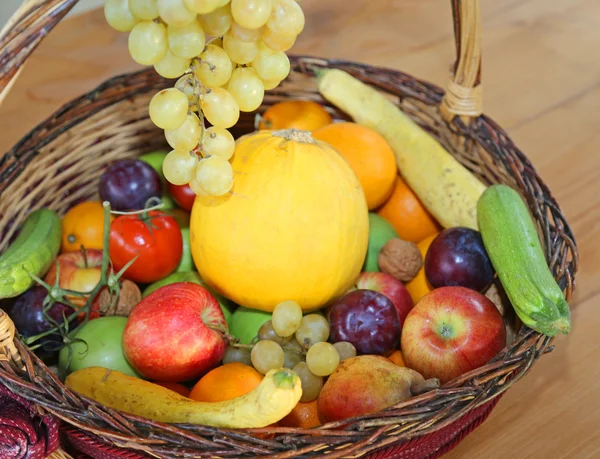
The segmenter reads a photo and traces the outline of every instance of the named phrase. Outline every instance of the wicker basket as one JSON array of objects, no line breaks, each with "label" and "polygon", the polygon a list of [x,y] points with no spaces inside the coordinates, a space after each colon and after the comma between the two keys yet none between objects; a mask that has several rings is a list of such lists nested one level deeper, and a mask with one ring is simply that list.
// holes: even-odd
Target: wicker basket
[{"label": "wicker basket", "polygon": [[[419,396],[379,413],[311,429],[271,428],[237,431],[201,426],[165,425],[113,410],[70,391],[16,338],[13,324],[5,314],[0,317],[0,383],[20,399],[35,407],[40,414],[61,420],[64,445],[75,457],[115,458],[182,457],[257,457],[286,458],[307,457],[434,458],[453,448],[487,417],[503,393],[528,372],[541,355],[552,350],[552,339],[522,326],[509,345],[485,366],[449,382],[439,389]],[[392,98],[412,118],[441,142],[457,159],[487,183],[504,183],[517,189],[526,200],[537,223],[548,262],[567,299],[572,295],[577,264],[577,251],[572,232],[551,193],[528,160],[495,122],[481,114],[480,58],[480,22],[478,0],[452,0],[458,61],[448,91],[400,72],[349,62],[296,56],[292,58],[292,74],[279,88],[269,92],[261,110],[282,99],[313,99],[325,105],[337,119],[346,117],[319,97],[314,80],[314,70],[326,66],[344,69]],[[33,130],[0,159],[0,251],[6,248],[30,210],[46,206],[63,213],[78,201],[97,197],[97,182],[104,168],[113,160],[136,156],[164,145],[163,132],[153,127],[147,115],[148,99],[159,89],[173,85],[150,69],[113,78],[87,94],[67,104]],[[4,96],[15,73],[46,33],[67,13],[77,0],[36,0],[21,9],[2,32],[1,50],[0,87]],[[236,129],[238,134],[253,130],[254,116],[246,113]],[[53,457],[68,457],[58,450]]]}]

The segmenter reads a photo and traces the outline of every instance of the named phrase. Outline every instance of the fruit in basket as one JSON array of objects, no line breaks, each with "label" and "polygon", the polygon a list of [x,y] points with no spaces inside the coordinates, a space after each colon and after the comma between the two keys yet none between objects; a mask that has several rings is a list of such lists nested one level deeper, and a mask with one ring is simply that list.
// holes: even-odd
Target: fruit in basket
[{"label": "fruit in basket", "polygon": [[331,343],[325,342],[317,342],[309,348],[306,357],[306,362],[309,370],[317,376],[321,376],[323,377],[328,376],[335,371],[340,361],[340,356],[336,348]]},{"label": "fruit in basket", "polygon": [[314,313],[305,315],[302,319],[299,327],[295,334],[296,341],[305,349],[309,348],[315,343],[327,341],[331,332],[328,320],[320,314]]},{"label": "fruit in basket", "polygon": [[130,6],[128,0],[106,0],[104,7],[104,11],[105,17],[110,26],[119,31],[124,32],[130,31],[139,21],[140,19],[132,13],[129,7]]},{"label": "fruit in basket", "polygon": [[493,281],[495,272],[485,248],[480,233],[469,228],[457,227],[444,230],[433,240],[427,252],[424,262],[425,273],[430,284],[435,288],[445,286],[461,286],[482,292],[488,288]]},{"label": "fruit in basket", "polygon": [[121,215],[112,222],[110,228],[110,255],[114,268],[117,272],[124,268],[131,260],[135,260],[125,271],[124,277],[139,283],[150,283],[162,279],[175,271],[182,258],[183,243],[181,230],[173,218],[160,211],[151,211],[138,215]]},{"label": "fruit in basket", "polygon": [[261,340],[254,345],[251,352],[251,359],[253,367],[262,374],[266,374],[270,370],[284,367],[285,358],[284,356],[284,352],[281,346],[272,340]]},{"label": "fruit in basket", "polygon": [[[62,303],[55,303],[44,313],[45,307],[43,303],[48,293],[42,286],[36,285],[15,299],[15,301],[9,309],[8,313],[19,333],[25,338],[29,338],[47,331],[55,327],[55,325],[49,322],[48,318],[57,324],[63,324],[65,319],[74,313],[74,309]],[[57,333],[40,339],[35,344],[41,344],[41,351],[40,355],[49,356],[57,352],[62,343],[62,339]],[[78,326],[74,319],[69,324],[69,329],[73,329]]]},{"label": "fruit in basket", "polygon": [[65,383],[67,387],[106,406],[160,422],[171,423],[197,424],[227,428],[255,428],[264,427],[277,422],[291,412],[299,400],[302,392],[299,378],[289,369],[271,370],[256,388],[244,395],[223,402],[198,402],[182,396],[170,390],[144,380],[132,378],[117,371],[109,371],[103,368],[96,367],[83,369],[68,376]]},{"label": "fruit in basket", "polygon": [[279,130],[284,129],[296,129],[310,131],[314,131],[333,122],[332,118],[328,111],[321,105],[314,101],[300,100],[285,100],[274,104],[265,111],[260,118],[259,129]]},{"label": "fruit in basket", "polygon": [[359,354],[371,354],[388,355],[399,347],[400,335],[400,323],[397,311],[391,300],[381,293],[370,290],[355,290],[348,293],[334,303],[330,310],[329,319],[331,326],[331,342],[346,341],[352,343]]},{"label": "fruit in basket", "polygon": [[197,382],[190,393],[189,398],[202,402],[218,402],[232,399],[244,395],[253,390],[261,383],[263,376],[257,370],[250,366],[237,362],[222,365],[210,371]]},{"label": "fruit in basket", "polygon": [[182,244],[182,256],[178,265],[177,264],[176,272],[188,272],[194,270],[195,267],[193,261],[191,253],[190,245],[190,241],[189,228],[181,228]]},{"label": "fruit in basket", "polygon": [[261,131],[239,138],[232,162],[235,178],[234,193],[221,198],[197,197],[192,211],[191,228],[192,253],[199,273],[208,285],[237,303],[251,308],[272,311],[276,305],[285,300],[295,300],[305,311],[317,309],[346,291],[359,274],[368,245],[368,214],[364,194],[356,177],[345,161],[327,144],[314,140],[307,131]]},{"label": "fruit in basket", "polygon": [[435,377],[444,383],[460,375],[484,365],[501,351],[506,344],[506,332],[502,316],[492,302],[478,291],[462,287],[442,287],[434,290],[423,297],[407,317],[402,331],[401,344],[402,354],[407,366],[421,373],[426,378]]},{"label": "fruit in basket", "polygon": [[170,194],[173,198],[177,205],[188,212],[191,212],[196,196],[196,195],[191,189],[188,184],[180,185],[174,185],[169,182],[168,185],[168,189]]},{"label": "fruit in basket", "polygon": [[231,323],[229,331],[232,336],[239,339],[241,344],[250,344],[254,338],[256,338],[262,325],[271,320],[273,314],[263,311],[251,309],[240,306],[232,313]]},{"label": "fruit in basket", "polygon": [[123,352],[122,338],[127,322],[127,317],[112,316],[98,318],[85,323],[78,328],[72,337],[73,343],[69,346],[65,346],[59,351],[59,374],[66,375],[85,368],[97,366],[116,371],[138,378],[142,377],[127,360]]},{"label": "fruit in basket", "polygon": [[247,348],[239,347],[234,346],[230,345],[227,350],[223,358],[222,363],[225,364],[235,362],[242,363],[248,366],[252,367],[251,354],[251,350]]},{"label": "fruit in basket", "polygon": [[321,423],[318,412],[317,401],[315,400],[309,402],[299,402],[290,413],[278,423],[280,427],[292,427],[306,429],[319,426]]},{"label": "fruit in basket", "polygon": [[[102,250],[92,249],[76,251],[60,254],[48,272],[44,279],[49,285],[55,285],[57,278],[58,268],[60,269],[59,276],[59,286],[64,289],[82,293],[89,293],[95,288],[100,281],[102,272],[101,270],[103,255]],[[84,306],[89,296],[84,296],[66,295],[65,298],[74,305],[79,307]]]},{"label": "fruit in basket", "polygon": [[307,362],[300,362],[293,367],[294,374],[295,372],[300,379],[303,392],[300,401],[305,402],[309,402],[315,400],[318,396],[324,384],[324,380],[323,377],[313,374],[308,367]]},{"label": "fruit in basket", "polygon": [[66,252],[79,251],[82,246],[87,249],[95,249],[102,250],[103,246],[104,209],[102,203],[98,201],[84,201],[70,208],[63,218],[62,223],[62,240],[61,251]]},{"label": "fruit in basket", "polygon": [[548,336],[553,336],[561,332],[566,334],[570,331],[571,325],[569,306],[560,287],[555,280],[549,268],[533,221],[525,203],[516,190],[504,185],[492,185],[482,196],[478,204],[479,222],[483,242],[504,289],[519,318],[529,327]]},{"label": "fruit in basket", "polygon": [[30,274],[43,277],[51,266],[60,249],[61,241],[61,223],[60,219],[55,211],[43,208],[30,213],[21,227],[16,238],[0,256],[0,299],[16,297],[29,289],[35,283]]},{"label": "fruit in basket", "polygon": [[445,228],[461,226],[477,229],[477,201],[487,187],[461,164],[430,134],[417,124],[394,103],[376,89],[371,87],[344,71],[337,69],[325,69],[319,74],[318,89],[324,98],[349,115],[359,124],[372,128],[383,136],[394,152],[401,175],[435,219]]},{"label": "fruit in basket", "polygon": [[227,345],[223,335],[227,329],[225,318],[217,300],[203,287],[194,283],[178,283],[165,286],[144,298],[131,313],[123,337],[123,348],[128,361],[143,375],[149,379],[167,382],[181,382],[196,378],[217,365],[223,358]]},{"label": "fruit in basket", "polygon": [[164,175],[162,171],[162,165],[164,160],[168,153],[168,151],[162,150],[155,151],[149,152],[139,156],[138,159],[146,163],[152,167],[159,175],[163,181],[165,180]]},{"label": "fruit in basket", "polygon": [[369,220],[369,236],[368,251],[364,263],[363,270],[369,272],[376,272],[380,271],[378,263],[378,258],[381,251],[387,242],[394,238],[398,238],[398,234],[389,222],[375,213],[371,212],[368,214]]},{"label": "fruit in basket", "polygon": [[[424,266],[421,267],[413,279],[405,285],[412,298],[414,303],[415,305],[419,300],[433,289],[426,276]],[[429,247],[437,235],[439,233],[436,233],[420,241],[417,245],[423,260],[425,259]]]},{"label": "fruit in basket", "polygon": [[318,410],[323,419],[328,422],[335,421],[377,412],[394,405],[422,392],[433,389],[439,386],[439,382],[435,379],[426,381],[424,377],[414,370],[396,365],[386,358],[372,355],[365,355],[349,359],[341,362],[338,368],[328,379],[318,397]]},{"label": "fruit in basket", "polygon": [[101,176],[99,189],[101,199],[110,203],[112,210],[122,211],[143,209],[147,201],[152,197],[161,198],[163,193],[161,180],[159,175],[153,168],[143,161],[134,159],[123,159],[112,163]]},{"label": "fruit in basket", "polygon": [[357,353],[355,346],[349,342],[341,341],[333,344],[337,351],[338,351],[339,357],[340,362],[347,359],[351,358],[356,357]]},{"label": "fruit in basket", "polygon": [[373,129],[351,122],[328,124],[314,132],[314,137],[327,143],[334,147],[348,162],[357,176],[363,188],[369,209],[372,210],[377,208],[385,202],[392,192],[397,174],[397,166],[393,151],[383,137]]},{"label": "fruit in basket", "polygon": [[166,382],[160,382],[154,381],[153,383],[157,385],[168,389],[177,393],[178,394],[189,398],[190,391],[187,387],[182,384],[178,383]]},{"label": "fruit in basket", "polygon": [[388,356],[388,359],[392,361],[395,364],[399,366],[406,366],[404,359],[400,350],[397,350]]},{"label": "fruit in basket", "polygon": [[401,239],[416,243],[425,238],[440,231],[441,227],[425,207],[417,196],[401,177],[397,176],[392,194],[376,212],[392,224]]},{"label": "fruit in basket", "polygon": [[389,274],[378,272],[362,272],[356,282],[356,289],[364,289],[376,291],[386,296],[392,302],[396,309],[401,327],[406,317],[414,305],[410,295],[404,284]]}]

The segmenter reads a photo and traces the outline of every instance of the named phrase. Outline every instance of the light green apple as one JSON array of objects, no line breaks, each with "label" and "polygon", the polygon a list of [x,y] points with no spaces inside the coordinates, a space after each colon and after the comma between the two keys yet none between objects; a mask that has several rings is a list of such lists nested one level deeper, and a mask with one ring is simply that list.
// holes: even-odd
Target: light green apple
[{"label": "light green apple", "polygon": [[395,229],[387,220],[375,213],[371,212],[369,214],[369,238],[367,254],[363,267],[363,271],[370,272],[379,272],[380,270],[378,264],[378,255],[385,244],[391,239],[399,237]]},{"label": "light green apple", "polygon": [[162,170],[162,166],[164,159],[168,153],[167,151],[156,151],[150,152],[139,156],[139,159],[145,162],[151,166],[159,175],[164,184],[165,180],[164,174]]},{"label": "light green apple", "polygon": [[214,292],[206,285],[197,272],[193,271],[186,272],[175,272],[168,276],[147,286],[145,290],[143,291],[142,296],[144,298],[160,288],[167,285],[179,282],[192,282],[202,286],[208,290],[215,298],[219,302],[229,328],[231,327],[232,315],[236,309],[236,305],[226,298]]},{"label": "light green apple", "polygon": [[190,245],[190,229],[182,226],[181,231],[183,243],[182,257],[178,266],[175,272],[186,272],[195,270],[195,266],[192,257]]},{"label": "light green apple", "polygon": [[251,344],[252,340],[256,337],[261,326],[267,321],[271,320],[272,314],[268,312],[252,309],[240,306],[233,314],[229,330],[230,334],[236,338],[238,338],[242,344]]}]

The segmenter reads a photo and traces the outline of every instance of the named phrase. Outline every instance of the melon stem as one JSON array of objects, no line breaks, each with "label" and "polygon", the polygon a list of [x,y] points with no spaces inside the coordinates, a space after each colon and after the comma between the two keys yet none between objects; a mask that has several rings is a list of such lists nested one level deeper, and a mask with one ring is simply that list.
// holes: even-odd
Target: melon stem
[{"label": "melon stem", "polygon": [[273,132],[272,135],[278,137],[284,138],[286,140],[290,140],[302,143],[316,144],[316,142],[309,131],[301,130],[291,128],[293,129],[278,130]]}]

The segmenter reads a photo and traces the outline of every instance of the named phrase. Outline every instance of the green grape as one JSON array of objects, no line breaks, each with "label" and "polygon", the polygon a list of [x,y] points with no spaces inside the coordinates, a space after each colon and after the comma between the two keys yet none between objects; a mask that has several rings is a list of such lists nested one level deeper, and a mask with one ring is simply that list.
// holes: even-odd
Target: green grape
[{"label": "green grape", "polygon": [[260,341],[255,344],[251,352],[251,357],[252,363],[255,369],[262,374],[266,374],[269,370],[282,368],[284,363],[284,352],[280,345],[271,340],[263,340],[265,341]]},{"label": "green grape", "polygon": [[188,108],[188,98],[184,93],[175,88],[165,89],[154,95],[149,104],[149,115],[154,124],[160,128],[170,130],[179,128],[183,124],[186,119]]},{"label": "green grape", "polygon": [[301,33],[304,28],[305,22],[304,14],[299,4],[293,0],[273,0],[273,6],[267,23],[267,27],[276,34],[289,35],[296,37]]},{"label": "green grape", "polygon": [[223,6],[208,14],[199,16],[199,21],[206,34],[216,37],[224,35],[230,28],[232,24],[232,18],[230,8]]},{"label": "green grape", "polygon": [[221,48],[211,43],[200,56],[200,61],[194,72],[197,78],[201,81],[203,85],[209,88],[214,88],[224,85],[230,79],[233,69],[233,64],[225,51]]},{"label": "green grape", "polygon": [[111,27],[121,32],[126,32],[131,31],[136,24],[140,21],[140,18],[135,16],[130,9],[129,6],[128,0],[107,0],[104,7],[104,12],[106,20]]},{"label": "green grape", "polygon": [[178,56],[191,59],[200,55],[204,50],[206,43],[206,36],[201,26],[198,21],[194,21],[182,26],[175,26],[169,25],[167,30],[168,32],[168,41],[169,47],[174,54]]},{"label": "green grape", "polygon": [[206,118],[212,125],[226,129],[235,125],[239,119],[240,113],[239,107],[234,97],[226,90],[220,87],[216,87],[209,90],[209,92],[203,95],[202,104],[202,109]]},{"label": "green grape", "polygon": [[157,0],[128,0],[129,8],[133,15],[143,20],[151,20],[155,19],[159,17],[159,13],[157,4]]},{"label": "green grape", "polygon": [[240,25],[249,29],[256,29],[261,27],[267,23],[271,14],[272,7],[271,0],[231,0],[231,9],[234,20]]},{"label": "green grape", "polygon": [[269,27],[265,27],[265,29],[262,38],[263,43],[269,48],[274,51],[284,52],[289,50],[294,44],[296,40],[297,36],[295,35],[290,35],[273,32]]},{"label": "green grape", "polygon": [[319,314],[308,314],[302,318],[300,326],[295,335],[298,342],[305,348],[309,348],[315,343],[327,341],[330,331],[330,327],[326,318]]},{"label": "green grape", "polygon": [[310,371],[317,376],[327,376],[333,373],[339,365],[340,357],[336,348],[331,344],[327,342],[318,342],[311,346],[308,351],[306,357],[306,362]]},{"label": "green grape", "polygon": [[197,196],[208,196],[207,192],[203,189],[200,182],[195,178],[188,183],[188,185]]},{"label": "green grape", "polygon": [[236,101],[241,111],[246,112],[251,112],[259,108],[264,98],[264,84],[254,69],[250,67],[239,67],[234,70],[226,88],[232,95]]},{"label": "green grape", "polygon": [[338,352],[340,361],[342,361],[351,358],[356,357],[357,353],[355,346],[351,343],[346,341],[342,341],[332,344]]},{"label": "green grape", "polygon": [[184,58],[174,55],[168,48],[165,55],[158,63],[157,62],[154,66],[156,72],[165,78],[177,78],[184,74],[189,68],[191,60],[187,58]]},{"label": "green grape", "polygon": [[182,125],[178,128],[174,130],[165,130],[165,136],[167,141],[172,148],[179,151],[189,152],[195,148],[200,141],[202,133],[202,128],[197,115],[193,113],[190,113]]},{"label": "green grape", "polygon": [[235,362],[242,363],[249,366],[252,366],[251,355],[250,349],[244,348],[240,348],[230,345],[227,349],[222,361],[223,365],[224,364]]},{"label": "green grape", "polygon": [[289,300],[280,303],[274,308],[272,316],[272,327],[277,334],[282,337],[291,337],[298,329],[302,320],[303,314],[302,310],[299,304],[293,301]]},{"label": "green grape", "polygon": [[168,25],[177,26],[183,26],[196,20],[196,13],[188,9],[182,0],[158,0],[158,8],[161,19]]},{"label": "green grape", "polygon": [[203,143],[201,147],[203,153],[208,156],[219,156],[228,161],[233,155],[235,151],[235,140],[229,131],[223,128],[212,126],[206,130]]},{"label": "green grape", "polygon": [[263,80],[264,89],[266,90],[270,90],[276,88],[282,82],[278,80]]},{"label": "green grape", "polygon": [[196,96],[194,93],[194,80],[193,75],[188,73],[179,78],[174,87],[183,92],[188,98],[189,110],[194,111],[198,110]]},{"label": "green grape", "polygon": [[142,65],[153,65],[159,62],[165,56],[167,49],[167,34],[165,26],[151,21],[142,21],[135,25],[131,31],[128,38],[128,46],[129,52],[134,61]]},{"label": "green grape", "polygon": [[211,156],[211,157],[201,159],[196,169],[196,174],[195,178],[203,191],[209,196],[222,196],[228,193],[232,189],[234,175],[232,167],[230,163],[222,158],[217,156]]},{"label": "green grape", "polygon": [[301,381],[302,389],[302,395],[300,401],[305,402],[309,402],[315,400],[318,396],[323,386],[323,378],[314,374],[310,371],[306,362],[300,362],[294,366],[292,370],[297,374]]},{"label": "green grape", "polygon": [[246,42],[256,42],[260,40],[263,32],[262,28],[256,29],[248,29],[242,26],[235,22],[232,22],[230,30],[230,34],[235,38],[241,41]]},{"label": "green grape", "polygon": [[163,161],[162,170],[167,181],[175,185],[184,185],[194,178],[196,172],[196,168],[198,164],[198,158],[186,151],[180,151],[174,150],[169,152]]},{"label": "green grape", "polygon": [[258,334],[258,341],[266,340],[270,340],[275,342],[280,345],[282,345],[290,341],[290,339],[280,336],[274,331],[273,326],[271,321],[266,321],[260,328]]},{"label": "green grape", "polygon": [[192,11],[199,14],[206,14],[211,12],[215,10],[219,6],[220,0],[184,0],[184,3],[187,8]]},{"label": "green grape", "polygon": [[222,7],[228,5],[230,2],[230,0],[219,0],[219,2],[218,7]]},{"label": "green grape", "polygon": [[272,50],[264,45],[262,45],[257,56],[252,62],[252,66],[263,81],[281,81],[287,77],[290,71],[290,62],[288,56],[283,52],[276,52]]},{"label": "green grape", "polygon": [[232,36],[230,30],[223,38],[223,48],[226,52],[231,60],[236,63],[242,65],[251,63],[258,54],[259,51],[258,42],[246,42],[239,40]]},{"label": "green grape", "polygon": [[295,367],[299,363],[303,361],[303,356],[300,351],[290,350],[284,347],[284,367],[291,369]]}]

